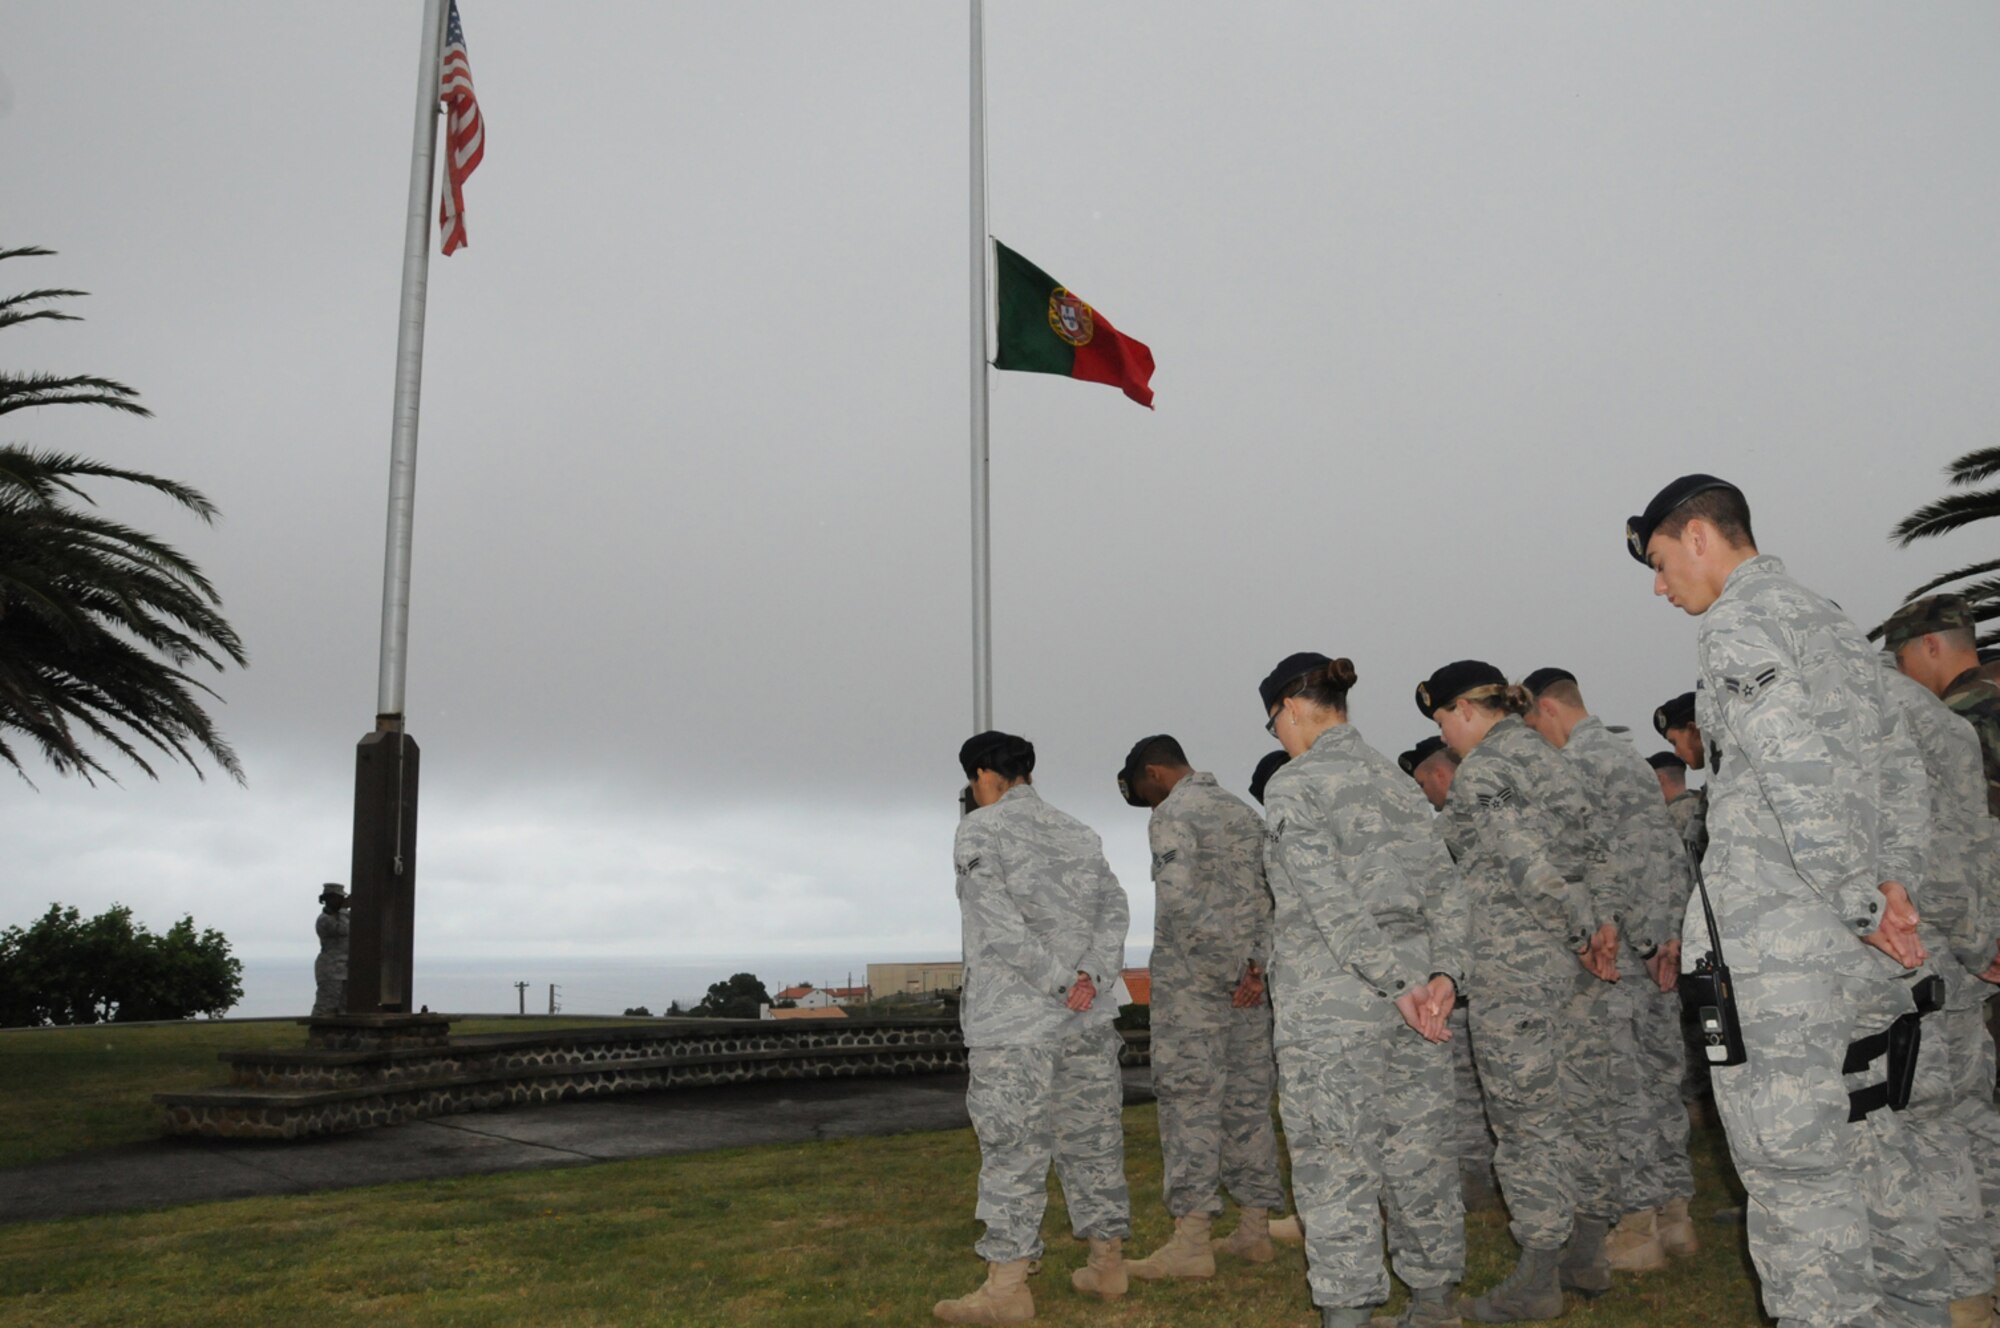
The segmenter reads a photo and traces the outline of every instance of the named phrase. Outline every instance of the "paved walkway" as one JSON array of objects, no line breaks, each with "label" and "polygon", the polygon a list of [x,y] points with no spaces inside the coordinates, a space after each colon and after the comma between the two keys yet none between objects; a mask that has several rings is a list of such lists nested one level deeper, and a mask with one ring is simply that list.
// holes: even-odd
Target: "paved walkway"
[{"label": "paved walkway", "polygon": [[[968,1128],[962,1074],[766,1083],[617,1096],[496,1112],[467,1114],[299,1142],[164,1139],[0,1171],[0,1225],[258,1196],[297,1194],[387,1183],[568,1166],[776,1143]],[[1152,1100],[1149,1069],[1125,1070],[1126,1104]]]}]

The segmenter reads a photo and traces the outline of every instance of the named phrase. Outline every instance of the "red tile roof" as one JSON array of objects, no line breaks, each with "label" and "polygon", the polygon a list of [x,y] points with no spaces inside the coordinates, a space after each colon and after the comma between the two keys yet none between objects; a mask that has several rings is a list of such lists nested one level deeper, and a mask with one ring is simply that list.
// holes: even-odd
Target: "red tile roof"
[{"label": "red tile roof", "polygon": [[1133,1004],[1150,1006],[1150,968],[1140,968],[1136,969],[1124,969],[1121,973]]}]

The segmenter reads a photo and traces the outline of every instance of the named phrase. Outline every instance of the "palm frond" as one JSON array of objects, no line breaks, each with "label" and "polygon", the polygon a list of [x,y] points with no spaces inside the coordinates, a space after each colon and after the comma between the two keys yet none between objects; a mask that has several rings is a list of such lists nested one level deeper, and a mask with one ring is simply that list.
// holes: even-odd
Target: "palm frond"
[{"label": "palm frond", "polygon": [[1946,475],[1955,486],[1977,483],[2000,473],[2000,447],[1989,447],[1975,450],[1955,459],[1946,467]]},{"label": "palm frond", "polygon": [[136,401],[137,391],[122,383],[97,376],[33,374],[25,376],[0,375],[0,414],[41,406],[83,404],[100,405],[149,418],[152,412]]},{"label": "palm frond", "polygon": [[1973,563],[1935,577],[1912,590],[1903,597],[1903,603],[1908,603],[1957,580],[2000,570],[2000,558]]},{"label": "palm frond", "polygon": [[0,260],[28,256],[52,256],[57,252],[40,246],[25,246],[11,249],[0,249]]},{"label": "palm frond", "polygon": [[1985,518],[2000,514],[2000,489],[1989,489],[1968,493],[1950,494],[1920,508],[1902,521],[1892,532],[1892,540],[1900,547],[1907,547],[1916,540],[1944,534]]}]

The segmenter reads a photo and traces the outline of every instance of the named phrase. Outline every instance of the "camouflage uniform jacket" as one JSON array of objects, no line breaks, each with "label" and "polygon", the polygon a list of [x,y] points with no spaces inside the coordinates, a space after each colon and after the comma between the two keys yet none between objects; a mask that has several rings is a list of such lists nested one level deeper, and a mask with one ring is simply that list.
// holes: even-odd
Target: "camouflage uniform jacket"
[{"label": "camouflage uniform jacket", "polygon": [[1551,982],[1571,982],[1578,971],[1577,955],[1602,924],[1617,921],[1623,902],[1609,869],[1607,845],[1593,824],[1593,805],[1576,767],[1514,716],[1502,718],[1462,761],[1443,809],[1445,840],[1460,847],[1459,865],[1472,895],[1471,943],[1477,956],[1472,990],[1539,988]]},{"label": "camouflage uniform jacket", "polygon": [[1689,859],[1692,874],[1697,875],[1708,844],[1706,819],[1707,809],[1707,789],[1686,789],[1667,803],[1667,810],[1684,845]]},{"label": "camouflage uniform jacket", "polygon": [[1916,901],[1933,959],[1961,1008],[1971,1008],[1993,992],[1974,976],[1992,963],[2000,937],[2000,883],[1993,880],[1994,868],[2000,865],[2000,823],[1987,813],[1986,784],[1980,741],[1973,728],[1915,681],[1886,666],[1883,676],[1889,700],[1900,710],[1924,762],[1931,837],[1921,894]]},{"label": "camouflage uniform jacket", "polygon": [[1263,820],[1242,800],[1220,788],[1213,774],[1197,772],[1185,776],[1153,811],[1148,825],[1152,877],[1156,892],[1155,930],[1151,962],[1155,1000],[1170,1002],[1182,996],[1226,1002],[1251,962],[1267,965],[1273,908],[1263,863]]},{"label": "camouflage uniform jacket", "polygon": [[[1884,902],[1878,885],[1895,879],[1917,896],[1928,821],[1920,756],[1897,710],[1885,698],[1880,657],[1838,607],[1793,580],[1776,557],[1758,554],[1736,568],[1702,619],[1697,636],[1697,721],[1710,746],[1707,822],[1711,841],[1702,866],[1731,968],[1753,973],[1768,964],[1852,966],[1858,939],[1878,929]],[[1684,941],[1690,954],[1709,950],[1698,908],[1690,908]]]},{"label": "camouflage uniform jacket", "polygon": [[2000,817],[2000,660],[1966,670],[1948,684],[1942,697],[1944,703],[1971,723],[1977,732],[1982,750],[1989,811],[1992,816]]},{"label": "camouflage uniform jacket", "polygon": [[[974,810],[959,822],[954,848],[965,969],[960,1015],[965,1044],[970,1048],[1048,1044],[1117,1017],[1110,991],[1121,973],[1128,909],[1126,897],[1106,862],[1098,835],[1074,818],[1047,805],[1029,784],[1020,784],[990,806]],[[1079,971],[1090,974],[1099,994],[1088,1012],[1067,1009],[1067,992]]]},{"label": "camouflage uniform jacket", "polygon": [[1440,971],[1460,981],[1466,944],[1467,900],[1421,793],[1393,762],[1368,746],[1353,725],[1328,728],[1307,751],[1281,767],[1266,789],[1266,869],[1275,904],[1272,970],[1277,1046],[1310,1044],[1323,1026],[1350,1021],[1356,1001],[1399,997]]},{"label": "camouflage uniform jacket", "polygon": [[1676,936],[1693,886],[1686,849],[1660,794],[1658,777],[1628,738],[1612,733],[1596,716],[1588,716],[1575,726],[1561,752],[1575,763],[1600,810],[1600,829],[1608,844],[1610,867],[1622,883],[1628,905],[1622,937],[1633,954],[1648,958],[1662,942]]}]

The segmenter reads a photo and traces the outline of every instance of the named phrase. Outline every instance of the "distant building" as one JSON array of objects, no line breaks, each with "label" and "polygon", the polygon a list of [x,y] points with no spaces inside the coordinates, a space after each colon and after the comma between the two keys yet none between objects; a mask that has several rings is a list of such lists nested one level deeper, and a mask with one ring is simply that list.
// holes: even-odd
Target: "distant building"
[{"label": "distant building", "polygon": [[818,989],[808,983],[788,987],[774,994],[772,1002],[791,1001],[799,1009],[822,1009],[838,1004],[830,989]]},{"label": "distant building", "polygon": [[867,969],[867,991],[874,1000],[900,995],[923,995],[961,990],[963,983],[963,963],[956,961],[949,962],[868,964]]}]

